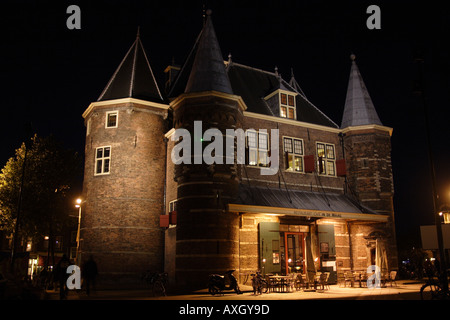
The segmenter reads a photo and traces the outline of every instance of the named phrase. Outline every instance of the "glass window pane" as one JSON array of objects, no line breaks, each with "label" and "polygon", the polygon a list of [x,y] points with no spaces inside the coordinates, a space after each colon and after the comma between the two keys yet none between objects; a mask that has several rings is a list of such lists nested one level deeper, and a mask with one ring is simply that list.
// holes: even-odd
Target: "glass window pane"
[{"label": "glass window pane", "polygon": [[303,145],[302,140],[294,139],[294,153],[296,154],[303,155]]},{"label": "glass window pane", "polygon": [[268,164],[268,155],[267,151],[260,151],[258,152],[259,156],[259,164],[262,166],[267,166]]},{"label": "glass window pane", "polygon": [[281,98],[281,104],[287,105],[287,95],[282,93],[280,94]]},{"label": "glass window pane", "polygon": [[288,162],[289,166],[288,168],[289,170],[293,170],[294,168],[294,163],[293,159],[294,161],[293,157],[294,159],[293,155],[289,154],[288,157]]},{"label": "glass window pane", "polygon": [[288,108],[288,117],[289,119],[293,119],[295,118],[294,116],[295,112],[294,114],[294,108]]},{"label": "glass window pane", "polygon": [[264,150],[268,150],[268,135],[264,133],[259,133],[259,138],[258,145],[259,149]]},{"label": "glass window pane", "polygon": [[247,132],[248,140],[248,147],[251,148],[257,148],[256,132],[250,131],[251,132]]},{"label": "glass window pane", "polygon": [[287,116],[287,108],[285,107],[281,107],[280,110],[280,116],[286,118]]},{"label": "glass window pane", "polygon": [[330,159],[335,159],[334,146],[332,145],[328,145],[326,146],[327,154],[327,158]]},{"label": "glass window pane", "polygon": [[284,138],[284,152],[292,153],[293,151],[292,143],[292,139],[290,138]]},{"label": "glass window pane", "polygon": [[295,156],[295,162],[294,160],[295,168],[294,166],[295,171],[302,172],[303,172],[303,166],[302,157]]},{"label": "glass window pane", "polygon": [[109,167],[110,161],[109,159],[105,159],[104,162],[104,168],[103,173],[108,173],[109,171]]},{"label": "glass window pane", "polygon": [[103,156],[103,148],[98,148],[96,154],[96,159],[102,158]]},{"label": "glass window pane", "polygon": [[97,160],[96,163],[96,173],[98,174],[102,173],[102,160]]},{"label": "glass window pane", "polygon": [[327,161],[327,166],[326,171],[328,175],[330,175],[334,176],[335,175],[334,162],[332,161]]},{"label": "glass window pane", "polygon": [[104,148],[104,157],[110,157],[110,149],[111,148],[108,147]]},{"label": "glass window pane", "polygon": [[249,150],[249,165],[257,165],[257,151],[256,149],[253,149]]},{"label": "glass window pane", "polygon": [[109,113],[108,116],[107,123],[107,127],[115,127],[117,123],[117,114],[115,113]]},{"label": "glass window pane", "polygon": [[325,155],[325,148],[324,144],[318,143],[317,146],[317,151],[318,157],[324,157]]},{"label": "glass window pane", "polygon": [[294,106],[294,96],[289,95],[288,98],[289,106]]}]

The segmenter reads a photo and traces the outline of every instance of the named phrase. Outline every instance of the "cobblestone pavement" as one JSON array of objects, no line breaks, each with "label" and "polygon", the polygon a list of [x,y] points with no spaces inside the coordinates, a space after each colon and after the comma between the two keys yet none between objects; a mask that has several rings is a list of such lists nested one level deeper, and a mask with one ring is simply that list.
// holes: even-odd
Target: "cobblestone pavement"
[{"label": "cobblestone pavement", "polygon": [[[320,299],[337,300],[420,300],[420,288],[423,283],[411,281],[397,281],[397,285],[371,289],[365,288],[361,288],[341,287],[337,285],[331,285],[328,290],[320,290],[312,292],[298,291],[283,293],[274,292],[260,295],[254,295],[250,286],[241,286],[242,294],[238,295],[230,291],[226,292],[222,295],[213,296],[208,294],[207,290],[203,290],[189,294],[169,294],[165,297],[153,297],[149,290],[105,290],[92,292],[88,297],[85,292],[70,291],[66,300],[252,300],[256,301],[261,300],[316,300]],[[54,291],[47,291],[47,300],[59,300],[59,293]]]}]

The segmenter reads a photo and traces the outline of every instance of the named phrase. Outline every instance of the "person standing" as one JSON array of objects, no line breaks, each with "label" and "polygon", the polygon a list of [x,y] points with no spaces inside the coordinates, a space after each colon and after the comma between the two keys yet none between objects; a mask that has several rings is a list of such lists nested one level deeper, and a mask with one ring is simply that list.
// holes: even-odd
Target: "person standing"
[{"label": "person standing", "polygon": [[86,261],[83,268],[84,278],[84,279],[86,283],[86,292],[88,296],[90,295],[90,291],[91,285],[95,290],[95,280],[97,276],[98,272],[97,265],[92,256],[90,256],[88,261]]}]

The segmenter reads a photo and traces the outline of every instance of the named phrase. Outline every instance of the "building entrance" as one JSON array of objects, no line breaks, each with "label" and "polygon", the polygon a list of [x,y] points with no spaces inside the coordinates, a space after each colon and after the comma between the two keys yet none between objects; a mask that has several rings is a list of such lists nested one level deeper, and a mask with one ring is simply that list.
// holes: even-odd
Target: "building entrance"
[{"label": "building entrance", "polygon": [[306,270],[305,265],[305,234],[296,232],[281,232],[280,242],[282,245],[280,249],[282,253],[281,270],[283,274],[288,274],[293,272],[298,273],[302,273]]}]

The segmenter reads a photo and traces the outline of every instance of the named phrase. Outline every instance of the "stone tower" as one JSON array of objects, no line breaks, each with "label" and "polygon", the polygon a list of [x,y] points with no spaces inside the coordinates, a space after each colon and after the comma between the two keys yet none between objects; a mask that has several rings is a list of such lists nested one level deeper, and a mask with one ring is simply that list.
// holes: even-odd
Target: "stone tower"
[{"label": "stone tower", "polygon": [[[366,226],[366,235],[367,246],[381,245],[378,240],[382,238],[391,261],[389,261],[389,268],[394,268],[398,265],[396,248],[393,200],[394,193],[393,178],[391,162],[391,140],[392,128],[384,126],[381,122],[363,80],[355,60],[355,55],[351,55],[352,62],[344,111],[341,126],[345,151],[345,160],[347,168],[348,189],[357,199],[362,204],[381,214],[386,214],[390,216],[390,221],[383,227],[375,225]],[[359,228],[363,228],[360,224]]]},{"label": "stone tower", "polygon": [[132,286],[137,283],[142,273],[147,270],[158,272],[163,270],[164,239],[163,232],[159,226],[159,216],[164,210],[164,186],[165,176],[165,149],[164,134],[167,130],[166,121],[169,106],[164,102],[138,34],[136,39],[97,101],[91,104],[83,114],[86,127],[85,166],[81,215],[80,246],[78,263],[82,263],[92,255],[98,266],[103,285]]},{"label": "stone tower", "polygon": [[[237,213],[228,213],[226,205],[238,192],[238,179],[236,173],[236,165],[218,164],[207,164],[200,159],[201,163],[195,164],[194,143],[201,141],[203,150],[210,143],[202,140],[203,133],[210,128],[218,128],[225,135],[225,130],[240,128],[242,119],[241,98],[233,94],[210,15],[209,14],[190,58],[181,71],[179,79],[186,79],[183,84],[184,92],[177,96],[170,104],[174,111],[174,129],[187,129],[191,135],[192,164],[178,164],[175,168],[175,180],[177,184],[177,214],[175,270],[177,287],[192,289],[205,286],[209,274],[238,268],[239,228],[239,218]],[[202,133],[194,132],[194,121],[201,121]],[[222,139],[225,147],[225,138]]]}]

